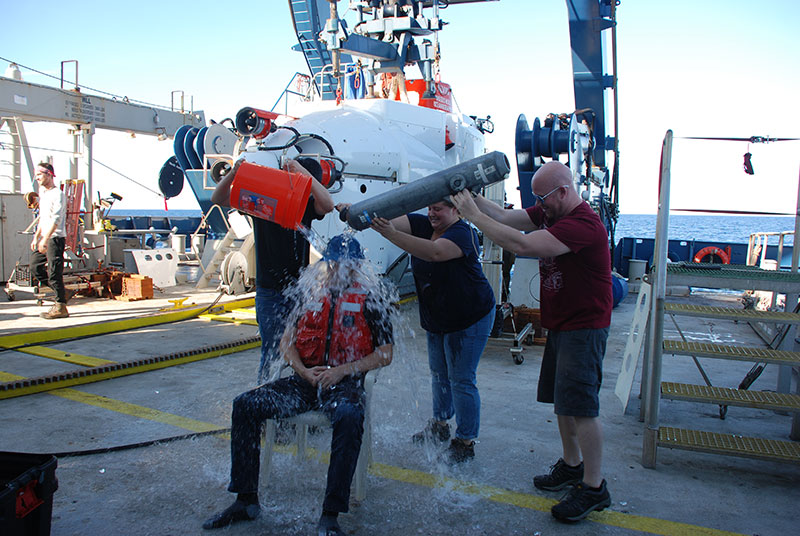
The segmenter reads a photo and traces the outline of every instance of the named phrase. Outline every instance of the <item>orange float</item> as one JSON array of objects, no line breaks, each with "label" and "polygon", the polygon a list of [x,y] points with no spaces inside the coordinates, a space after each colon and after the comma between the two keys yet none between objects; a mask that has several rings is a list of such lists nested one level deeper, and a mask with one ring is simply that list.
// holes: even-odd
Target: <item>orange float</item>
[{"label": "orange float", "polygon": [[730,256],[723,250],[715,246],[709,246],[698,251],[693,260],[696,263],[702,263],[706,257],[711,257],[712,264],[715,257],[719,258],[721,264],[730,264]]}]

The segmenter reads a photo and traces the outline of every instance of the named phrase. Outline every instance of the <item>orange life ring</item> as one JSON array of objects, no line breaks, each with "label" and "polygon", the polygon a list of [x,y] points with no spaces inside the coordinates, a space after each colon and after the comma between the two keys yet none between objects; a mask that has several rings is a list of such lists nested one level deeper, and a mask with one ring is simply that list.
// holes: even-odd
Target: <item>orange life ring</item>
[{"label": "orange life ring", "polygon": [[705,257],[710,256],[715,256],[719,258],[722,264],[729,264],[730,260],[729,255],[723,250],[717,247],[713,246],[708,246],[698,251],[693,260],[696,263],[701,263]]}]

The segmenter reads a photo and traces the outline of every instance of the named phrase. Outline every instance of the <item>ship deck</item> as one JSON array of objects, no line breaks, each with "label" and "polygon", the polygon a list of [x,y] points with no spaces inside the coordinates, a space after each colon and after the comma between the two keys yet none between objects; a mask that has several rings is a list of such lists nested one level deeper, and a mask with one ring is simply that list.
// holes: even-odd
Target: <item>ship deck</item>
[{"label": "ship deck", "polygon": [[[601,417],[605,433],[604,471],[612,497],[612,508],[592,514],[578,526],[560,525],[548,511],[561,495],[534,489],[531,478],[559,459],[560,445],[552,407],[534,402],[542,346],[525,346],[523,364],[515,365],[507,341],[491,341],[480,361],[478,379],[482,403],[480,436],[473,462],[452,468],[437,461],[436,451],[411,444],[410,437],[429,418],[431,402],[424,333],[419,329],[415,301],[404,303],[394,362],[378,374],[373,396],[373,459],[368,476],[366,499],[339,518],[346,534],[505,535],[605,534],[739,534],[782,535],[796,532],[800,466],[660,448],[655,470],[641,466],[643,424],[639,419],[639,373],[627,412],[613,393],[637,298],[632,293],[614,310],[601,395]],[[54,495],[51,535],[113,534],[212,534],[200,528],[204,519],[229,505],[233,497],[227,490],[230,443],[227,434],[232,398],[255,385],[258,348],[226,353],[218,349],[251,340],[257,333],[253,315],[244,311],[233,321],[199,317],[87,337],[75,330],[74,339],[0,351],[0,381],[53,376],[76,370],[102,368],[102,362],[142,362],[157,356],[197,356],[162,367],[154,365],[99,381],[51,384],[32,394],[0,398],[0,451],[62,453],[98,450],[96,454],[59,457],[56,473],[60,485]],[[324,491],[329,433],[312,434],[309,443],[317,457],[302,461],[285,446],[273,456],[272,479],[261,483],[262,514],[258,520],[219,530],[219,534],[313,534]],[[180,285],[157,293],[154,299],[130,302],[84,298],[71,299],[69,319],[46,321],[37,317],[45,309],[19,293],[15,302],[0,302],[0,337],[24,333],[31,342],[48,337],[40,330],[87,326],[87,333],[112,320],[134,324],[185,297],[182,306],[212,304],[218,293]],[[786,440],[792,417],[771,411],[731,406],[722,421],[717,406],[663,400],[660,411],[663,424]],[[763,344],[747,324],[724,320],[680,319],[684,335],[695,340],[723,340],[748,346]],[[714,385],[736,387],[752,364],[700,358]],[[690,357],[664,355],[664,378],[673,382],[702,383]],[[735,306],[738,296],[698,293],[672,301]],[[769,365],[751,389],[775,390],[777,368]],[[188,434],[201,434],[173,441],[154,441]],[[242,298],[224,296],[217,306]],[[111,449],[140,444],[139,448]]]}]

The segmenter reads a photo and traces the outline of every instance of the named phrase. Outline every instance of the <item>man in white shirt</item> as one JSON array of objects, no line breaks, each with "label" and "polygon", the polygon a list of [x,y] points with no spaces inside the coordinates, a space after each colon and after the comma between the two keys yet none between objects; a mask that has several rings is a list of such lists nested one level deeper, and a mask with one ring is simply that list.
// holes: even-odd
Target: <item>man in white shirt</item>
[{"label": "man in white shirt", "polygon": [[65,242],[65,219],[66,205],[64,192],[55,186],[54,180],[55,176],[53,166],[45,161],[37,166],[36,179],[40,186],[39,197],[39,221],[31,245],[30,267],[33,274],[40,284],[44,284],[52,288],[56,294],[56,301],[52,308],[39,316],[48,319],[63,318],[69,316],[66,306],[66,300],[63,273]]}]

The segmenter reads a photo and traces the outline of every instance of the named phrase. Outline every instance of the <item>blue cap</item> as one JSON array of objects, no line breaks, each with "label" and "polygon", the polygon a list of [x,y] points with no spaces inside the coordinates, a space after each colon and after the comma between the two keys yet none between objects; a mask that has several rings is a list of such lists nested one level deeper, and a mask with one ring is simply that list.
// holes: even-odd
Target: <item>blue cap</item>
[{"label": "blue cap", "polygon": [[323,260],[337,262],[349,259],[364,259],[363,251],[359,242],[351,236],[343,234],[334,236],[330,239],[323,254]]}]

